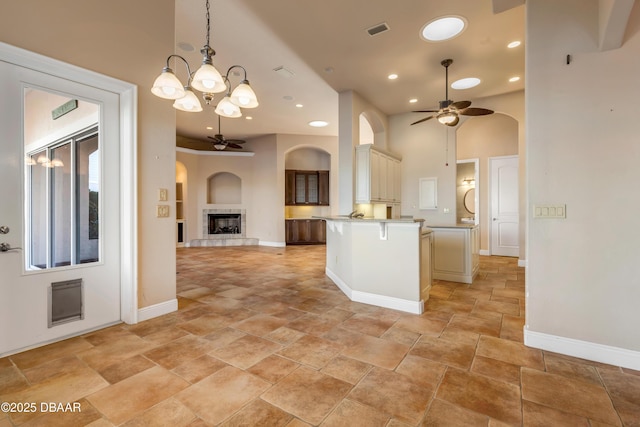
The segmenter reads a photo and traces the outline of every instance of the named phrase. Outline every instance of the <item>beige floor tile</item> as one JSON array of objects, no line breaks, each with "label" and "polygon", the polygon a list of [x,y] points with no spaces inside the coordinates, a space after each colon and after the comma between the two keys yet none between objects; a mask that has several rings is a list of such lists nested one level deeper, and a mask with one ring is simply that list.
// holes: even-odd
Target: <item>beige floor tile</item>
[{"label": "beige floor tile", "polygon": [[498,337],[500,333],[501,323],[501,316],[484,316],[480,315],[454,315],[448,325],[450,327],[484,335]]},{"label": "beige floor tile", "polygon": [[546,406],[541,405],[525,400],[523,402],[523,425],[527,426],[536,427],[561,426],[582,427],[590,427],[590,424],[587,418],[565,412]]},{"label": "beige floor tile", "polygon": [[624,424],[629,426],[640,425],[640,376],[633,374],[629,374],[611,369],[598,368],[599,372],[615,406]]},{"label": "beige floor tile", "polygon": [[283,326],[273,331],[264,337],[270,340],[274,341],[282,345],[287,345],[292,343],[305,336],[306,334],[300,331]]},{"label": "beige floor tile", "polygon": [[341,325],[343,328],[353,330],[358,332],[376,337],[379,337],[385,333],[395,322],[395,320],[382,319],[363,314],[355,314],[342,322]]},{"label": "beige floor tile", "polygon": [[416,332],[410,331],[398,327],[394,326],[385,332],[381,337],[381,338],[385,339],[409,346],[413,346],[418,339],[420,338],[420,334]]},{"label": "beige floor tile", "polygon": [[189,383],[177,376],[160,367],[156,366],[103,389],[88,396],[89,402],[116,425],[129,420],[139,415],[148,409],[187,387]]},{"label": "beige floor tile", "polygon": [[337,406],[350,390],[352,386],[345,382],[306,367],[300,367],[275,385],[262,395],[262,399],[313,425],[317,425]]},{"label": "beige floor tile", "polygon": [[451,368],[447,370],[437,393],[437,398],[506,423],[519,425],[522,421],[520,389],[518,386],[460,370]]},{"label": "beige floor tile", "polygon": [[533,348],[527,347],[523,344],[511,341],[488,336],[482,336],[478,344],[477,355],[498,360],[505,362],[540,370],[544,370],[544,364],[542,355],[542,351]]},{"label": "beige floor tile", "polygon": [[[58,427],[81,426],[89,425],[94,422],[101,419],[102,415],[91,405],[84,399],[74,402],[67,402],[71,405],[67,406],[66,402],[60,407],[55,404],[63,402],[55,402],[53,408],[45,403],[48,412],[42,414],[38,417],[31,420],[21,425],[21,427],[34,427],[38,426],[45,427]],[[38,404],[42,409],[42,401]]]},{"label": "beige floor tile", "polygon": [[213,347],[210,341],[196,336],[188,335],[144,353],[144,356],[150,360],[169,370],[181,365],[188,361],[195,359],[210,351]]},{"label": "beige floor tile", "polygon": [[226,421],[219,425],[222,427],[259,426],[282,427],[287,426],[293,418],[293,416],[258,398],[251,402]]},{"label": "beige floor tile", "polygon": [[371,365],[351,358],[339,355],[327,363],[325,367],[321,369],[322,373],[327,374],[351,384],[355,384],[371,369]]},{"label": "beige floor tile", "polygon": [[436,362],[464,369],[469,369],[474,357],[476,346],[467,342],[450,340],[442,338],[437,338],[430,336],[422,336],[410,351],[411,355],[422,357]]},{"label": "beige floor tile", "polygon": [[520,371],[521,367],[518,365],[512,364],[498,360],[484,357],[482,356],[475,356],[470,372],[483,375],[495,379],[507,382],[515,385],[519,387],[520,385]]},{"label": "beige floor tile", "polygon": [[390,369],[395,369],[409,351],[410,347],[399,343],[374,337],[363,335],[349,346],[342,350],[343,355],[383,368]]},{"label": "beige floor tile", "polygon": [[384,369],[374,367],[356,386],[348,396],[349,399],[362,403],[390,415],[404,422],[416,424],[423,416],[433,395],[434,387],[429,387],[413,381],[404,375]]},{"label": "beige floor tile", "polygon": [[447,325],[448,321],[424,317],[403,315],[395,324],[395,327],[414,332],[422,334],[438,336],[444,329]]},{"label": "beige floor tile", "polygon": [[256,336],[265,336],[288,323],[287,320],[263,314],[258,314],[249,318],[233,324],[232,323],[231,327]]},{"label": "beige floor tile", "polygon": [[382,427],[386,426],[390,416],[373,408],[360,403],[345,399],[326,419],[321,425],[321,427],[348,427],[357,424],[362,426],[373,427],[377,426]]},{"label": "beige floor tile", "polygon": [[25,389],[29,387],[29,384],[24,376],[19,369],[13,366],[7,366],[0,369],[0,393],[5,395],[17,392]]},{"label": "beige floor tile", "polygon": [[123,424],[122,427],[136,427],[159,426],[164,426],[179,427],[188,426],[197,419],[196,415],[188,408],[180,402],[173,398],[170,398],[159,403],[138,416]]},{"label": "beige floor tile", "polygon": [[419,426],[438,426],[457,427],[480,426],[488,426],[489,421],[489,417],[463,408],[437,398],[433,400],[425,417]]},{"label": "beige floor tile", "polygon": [[137,355],[113,364],[104,369],[98,371],[109,383],[114,384],[124,379],[128,378],[145,370],[153,367],[156,365],[148,359],[140,355]]},{"label": "beige floor tile", "polygon": [[342,346],[328,340],[314,336],[307,335],[299,339],[277,353],[282,356],[302,364],[308,365],[315,369],[320,369],[324,366],[340,352]]},{"label": "beige floor tile", "polygon": [[155,345],[146,341],[138,336],[131,333],[126,335],[119,337],[117,341],[110,342],[78,353],[76,354],[88,365],[97,370],[102,370],[116,363],[145,352],[155,347]]},{"label": "beige floor tile", "polygon": [[172,372],[178,375],[190,383],[193,384],[229,365],[211,356],[205,354],[195,359],[189,360],[180,365],[172,370]]},{"label": "beige floor tile", "polygon": [[551,374],[528,368],[522,368],[522,399],[570,413],[606,423],[615,426],[620,426],[621,422],[606,391],[603,387],[586,382],[559,375]]},{"label": "beige floor tile", "polygon": [[77,337],[27,351],[10,356],[10,358],[19,369],[27,369],[52,360],[58,358],[73,355],[84,350],[90,349],[94,346],[82,337]]},{"label": "beige floor tile", "polygon": [[258,337],[247,335],[232,342],[226,346],[213,349],[209,354],[229,364],[237,367],[241,369],[247,369],[263,359],[280,350],[282,346],[271,341]]},{"label": "beige floor tile", "polygon": [[251,367],[247,371],[263,379],[272,383],[276,383],[299,367],[299,364],[288,359],[275,355],[271,355],[262,360]]},{"label": "beige floor tile", "polygon": [[408,377],[415,381],[428,387],[436,387],[440,382],[446,370],[447,366],[440,363],[428,360],[424,358],[412,355],[407,355],[395,370],[395,371]]}]

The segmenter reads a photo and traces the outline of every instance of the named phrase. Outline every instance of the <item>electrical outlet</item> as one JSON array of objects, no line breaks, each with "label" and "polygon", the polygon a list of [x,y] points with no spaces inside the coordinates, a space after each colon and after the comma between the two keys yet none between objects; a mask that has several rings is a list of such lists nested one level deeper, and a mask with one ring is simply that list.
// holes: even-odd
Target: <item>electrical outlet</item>
[{"label": "electrical outlet", "polygon": [[448,208],[443,208],[443,213],[447,214],[448,213],[450,212],[450,209]]},{"label": "electrical outlet", "polygon": [[158,189],[158,200],[161,201],[168,201],[168,189],[163,188],[159,188],[161,189]]},{"label": "electrical outlet", "polygon": [[156,210],[156,217],[161,218],[169,217],[169,206],[167,205],[157,205]]}]

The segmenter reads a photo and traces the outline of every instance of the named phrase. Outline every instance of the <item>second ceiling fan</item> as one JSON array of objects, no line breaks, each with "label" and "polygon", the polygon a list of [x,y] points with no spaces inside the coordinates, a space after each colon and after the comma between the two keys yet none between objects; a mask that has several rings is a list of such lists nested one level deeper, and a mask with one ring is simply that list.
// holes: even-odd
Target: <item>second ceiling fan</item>
[{"label": "second ceiling fan", "polygon": [[493,114],[494,111],[490,109],[470,107],[472,101],[460,101],[454,102],[448,99],[448,67],[453,63],[453,59],[446,59],[441,61],[441,65],[445,67],[446,87],[445,96],[445,100],[439,102],[440,105],[438,110],[417,110],[413,112],[428,113],[437,113],[410,124],[413,125],[435,118],[441,123],[450,126],[456,126],[460,120],[459,115],[472,116],[477,116]]}]

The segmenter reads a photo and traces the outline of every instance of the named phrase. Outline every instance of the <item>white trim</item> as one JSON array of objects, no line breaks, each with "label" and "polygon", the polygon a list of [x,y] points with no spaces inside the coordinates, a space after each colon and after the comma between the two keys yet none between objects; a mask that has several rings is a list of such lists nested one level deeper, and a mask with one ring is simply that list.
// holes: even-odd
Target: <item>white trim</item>
[{"label": "white trim", "polygon": [[258,244],[259,246],[278,247],[284,247],[286,246],[286,242],[272,242],[264,241],[260,240]]},{"label": "white trim", "polygon": [[571,356],[635,370],[640,370],[640,352],[621,348],[552,335],[527,330],[525,326],[524,335],[524,342],[527,346]]},{"label": "white trim", "polygon": [[120,206],[120,219],[121,241],[120,253],[121,271],[120,277],[121,287],[121,320],[127,323],[137,323],[137,253],[138,249],[137,232],[137,128],[137,86],[108,76],[0,42],[0,60],[15,64],[35,71],[115,93],[120,97],[120,159],[121,163]]},{"label": "white trim", "polygon": [[527,265],[527,260],[523,259],[518,259],[518,267],[525,267],[526,269]]},{"label": "white trim", "polygon": [[484,256],[491,256],[491,254],[490,250],[482,249],[479,250],[479,255]]},{"label": "white trim", "polygon": [[147,320],[167,314],[174,312],[178,310],[178,303],[177,299],[173,299],[164,302],[149,306],[141,308],[137,310],[137,321],[143,321]]},{"label": "white trim", "polygon": [[401,311],[416,314],[422,314],[424,311],[424,301],[413,301],[392,297],[365,292],[353,290],[341,279],[326,266],[325,273],[351,301],[363,303]]},{"label": "white trim", "polygon": [[176,147],[176,152],[181,152],[191,154],[210,156],[230,156],[247,157],[251,157],[256,154],[253,152],[239,152],[219,150],[213,151],[208,151],[191,149],[180,147]]}]

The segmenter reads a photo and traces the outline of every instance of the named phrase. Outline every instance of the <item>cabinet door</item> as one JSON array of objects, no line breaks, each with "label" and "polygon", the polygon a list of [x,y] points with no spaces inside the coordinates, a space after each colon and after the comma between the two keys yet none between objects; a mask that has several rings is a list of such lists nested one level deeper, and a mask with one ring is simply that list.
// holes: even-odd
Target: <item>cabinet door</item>
[{"label": "cabinet door", "polygon": [[370,197],[372,201],[380,201],[380,164],[381,156],[378,152],[370,151]]},{"label": "cabinet door", "polygon": [[356,203],[369,203],[371,199],[371,172],[370,151],[363,148],[365,147],[358,147],[356,150]]},{"label": "cabinet door", "polygon": [[285,205],[295,205],[295,183],[296,170],[285,170]]},{"label": "cabinet door", "polygon": [[310,225],[310,233],[311,231],[310,241],[314,243],[326,243],[326,225],[324,220],[311,220]]},{"label": "cabinet door", "polygon": [[310,225],[311,220],[297,220],[297,238],[296,243],[307,243],[311,241],[311,223]]},{"label": "cabinet door", "polygon": [[291,243],[295,243],[295,242],[297,235],[297,227],[296,220],[285,220],[285,239],[286,243],[290,244]]},{"label": "cabinet door", "polygon": [[318,205],[324,205],[329,206],[329,171],[318,171]]}]

